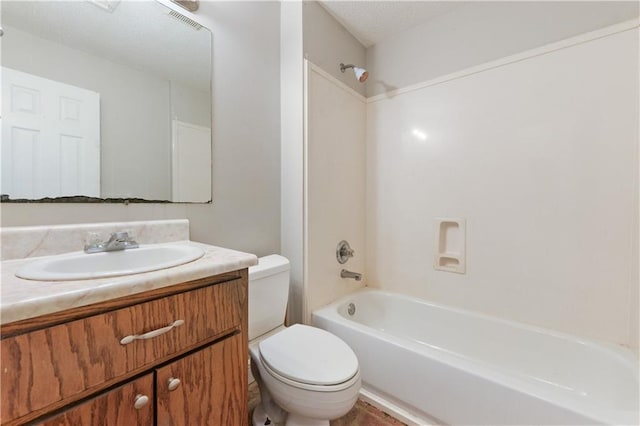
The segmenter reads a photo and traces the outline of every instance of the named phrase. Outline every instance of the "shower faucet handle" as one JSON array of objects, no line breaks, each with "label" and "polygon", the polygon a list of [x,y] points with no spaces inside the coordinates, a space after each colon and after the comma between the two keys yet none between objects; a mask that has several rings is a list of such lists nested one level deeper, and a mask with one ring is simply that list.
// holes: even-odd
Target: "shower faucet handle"
[{"label": "shower faucet handle", "polygon": [[347,262],[349,258],[353,257],[355,255],[355,251],[351,248],[349,244],[346,240],[343,240],[338,243],[336,250],[336,256],[337,260],[341,265]]}]

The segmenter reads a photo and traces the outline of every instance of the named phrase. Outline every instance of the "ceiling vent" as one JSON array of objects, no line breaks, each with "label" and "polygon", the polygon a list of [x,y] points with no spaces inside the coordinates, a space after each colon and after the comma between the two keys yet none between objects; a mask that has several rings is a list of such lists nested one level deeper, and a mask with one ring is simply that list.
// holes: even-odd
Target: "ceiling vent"
[{"label": "ceiling vent", "polygon": [[186,24],[192,27],[197,30],[199,30],[203,27],[195,21],[173,10],[171,10],[167,12],[169,15]]}]

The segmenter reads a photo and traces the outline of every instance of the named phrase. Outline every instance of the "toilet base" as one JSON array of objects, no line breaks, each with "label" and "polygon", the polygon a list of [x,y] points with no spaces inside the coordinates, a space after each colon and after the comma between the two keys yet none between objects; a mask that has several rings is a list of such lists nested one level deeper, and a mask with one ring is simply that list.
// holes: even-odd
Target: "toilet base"
[{"label": "toilet base", "polygon": [[329,426],[330,424],[329,419],[325,420],[315,419],[304,417],[293,413],[289,413],[286,421],[285,426]]},{"label": "toilet base", "polygon": [[252,426],[263,426],[270,425],[277,426],[269,418],[263,408],[262,404],[258,404],[253,410],[252,419]]},{"label": "toilet base", "polygon": [[[329,420],[325,420],[313,419],[289,413],[286,420],[285,426],[329,426],[330,424]],[[254,409],[252,416],[252,426],[280,426],[269,419],[261,404],[258,404]]]}]

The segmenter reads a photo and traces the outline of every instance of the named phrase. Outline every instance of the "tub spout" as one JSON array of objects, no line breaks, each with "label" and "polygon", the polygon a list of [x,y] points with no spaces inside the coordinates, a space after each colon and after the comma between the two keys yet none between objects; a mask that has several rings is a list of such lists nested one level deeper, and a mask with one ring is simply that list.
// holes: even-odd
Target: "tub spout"
[{"label": "tub spout", "polygon": [[349,271],[345,269],[342,269],[340,274],[341,278],[352,278],[356,280],[357,281],[361,281],[362,277],[362,274]]}]

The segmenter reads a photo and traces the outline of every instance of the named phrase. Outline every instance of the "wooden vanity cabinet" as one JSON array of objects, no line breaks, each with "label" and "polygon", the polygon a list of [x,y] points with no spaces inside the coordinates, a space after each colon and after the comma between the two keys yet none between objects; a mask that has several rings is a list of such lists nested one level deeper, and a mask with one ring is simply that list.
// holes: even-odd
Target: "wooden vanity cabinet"
[{"label": "wooden vanity cabinet", "polygon": [[2,402],[1,424],[93,425],[245,425],[247,417],[247,269],[132,295],[127,297],[2,326],[0,370]]}]

